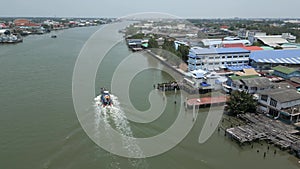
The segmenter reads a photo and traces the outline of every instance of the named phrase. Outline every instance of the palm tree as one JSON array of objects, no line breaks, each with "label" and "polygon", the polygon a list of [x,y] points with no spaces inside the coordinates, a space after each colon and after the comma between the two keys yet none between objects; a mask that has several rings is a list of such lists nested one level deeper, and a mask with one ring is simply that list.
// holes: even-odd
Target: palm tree
[{"label": "palm tree", "polygon": [[251,113],[256,111],[256,107],[257,103],[251,94],[249,94],[243,91],[233,91],[231,94],[229,101],[227,103],[229,114],[236,116],[239,114],[248,113],[246,112],[251,112]]}]

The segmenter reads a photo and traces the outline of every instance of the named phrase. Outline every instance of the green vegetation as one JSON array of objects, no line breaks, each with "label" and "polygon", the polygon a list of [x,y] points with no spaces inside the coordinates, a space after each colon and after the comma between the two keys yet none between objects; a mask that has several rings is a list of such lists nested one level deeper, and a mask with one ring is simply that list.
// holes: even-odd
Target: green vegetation
[{"label": "green vegetation", "polygon": [[[286,23],[281,19],[242,19],[236,18],[238,19],[191,19],[187,20],[189,21],[195,25],[202,28],[208,28],[206,29],[213,31],[213,30],[220,31],[218,30],[221,26],[226,25],[230,31],[235,31],[241,29],[252,30],[256,30],[267,33],[267,35],[280,35],[283,33],[291,33],[291,34],[296,36],[297,37],[296,42],[300,44],[300,24],[294,23]],[[259,46],[261,45],[256,45]]]},{"label": "green vegetation", "polygon": [[183,61],[187,62],[188,58],[188,56],[190,48],[189,46],[181,45],[179,45],[178,48],[177,52],[177,56],[179,56]]},{"label": "green vegetation", "polygon": [[243,91],[233,91],[230,96],[229,100],[227,103],[227,109],[230,115],[236,116],[239,114],[243,114],[248,112],[252,113],[256,111],[256,107],[257,103],[254,99],[252,95],[247,93]]},{"label": "green vegetation", "polygon": [[[187,62],[188,58],[189,51],[190,47],[188,46],[183,45],[179,45],[177,50],[176,51],[174,40],[176,39],[170,38],[165,38],[163,45],[161,47],[162,49],[172,53],[176,55],[177,56],[185,62]],[[156,39],[158,38],[158,36],[154,34],[152,34],[146,35],[142,33],[138,33],[130,36],[130,39],[149,39],[148,45],[148,49],[149,48],[155,49],[160,48]],[[159,52],[161,53],[157,55],[161,55],[164,57],[162,54],[162,52]],[[177,59],[176,57],[175,59]]]},{"label": "green vegetation", "polygon": [[159,48],[158,43],[155,38],[150,38],[148,44],[149,46],[147,47],[152,48],[158,48],[158,46]]}]

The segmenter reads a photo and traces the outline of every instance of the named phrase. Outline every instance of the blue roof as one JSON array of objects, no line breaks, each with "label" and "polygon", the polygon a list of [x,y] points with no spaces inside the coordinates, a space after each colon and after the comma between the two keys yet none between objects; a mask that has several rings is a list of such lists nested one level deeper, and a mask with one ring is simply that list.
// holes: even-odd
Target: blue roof
[{"label": "blue roof", "polygon": [[293,49],[295,50],[277,50],[259,51],[253,51],[250,55],[250,59],[254,60],[255,62],[262,63],[271,63],[290,64],[300,64],[300,50],[299,50]]},{"label": "blue roof", "polygon": [[226,54],[243,53],[250,53],[250,51],[242,48],[192,48],[189,52],[197,55],[212,54]]},{"label": "blue roof", "polygon": [[233,65],[235,66],[230,66],[226,65],[226,68],[233,71],[240,71],[244,69],[248,69],[253,68],[251,66],[247,65],[235,65],[237,66]]}]

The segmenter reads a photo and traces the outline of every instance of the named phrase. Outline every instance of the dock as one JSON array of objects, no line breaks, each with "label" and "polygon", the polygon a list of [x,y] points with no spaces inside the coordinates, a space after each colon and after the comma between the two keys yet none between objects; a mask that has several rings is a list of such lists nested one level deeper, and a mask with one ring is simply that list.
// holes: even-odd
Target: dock
[{"label": "dock", "polygon": [[197,108],[202,108],[211,106],[215,106],[222,105],[229,99],[225,96],[219,96],[215,97],[210,97],[196,98],[188,99],[186,103],[187,104],[187,108],[191,108],[190,109],[194,107],[195,106]]},{"label": "dock", "polygon": [[299,131],[294,128],[296,127],[289,125],[277,120],[274,120],[262,114],[253,114],[247,113],[239,116],[240,119],[244,120],[247,124],[242,126],[238,126],[226,129],[226,133],[232,138],[241,144],[254,142],[257,141],[265,141],[278,147],[282,150],[286,150],[288,149],[293,152],[300,158],[300,139],[299,135]]}]

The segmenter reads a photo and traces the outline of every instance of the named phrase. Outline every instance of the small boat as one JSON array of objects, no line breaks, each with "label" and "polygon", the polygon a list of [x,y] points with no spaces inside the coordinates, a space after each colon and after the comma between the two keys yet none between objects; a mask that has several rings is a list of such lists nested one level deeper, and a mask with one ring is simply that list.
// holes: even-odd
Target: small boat
[{"label": "small boat", "polygon": [[57,35],[51,35],[51,38],[57,38]]},{"label": "small boat", "polygon": [[103,88],[101,88],[101,93],[100,100],[102,104],[103,107],[109,106],[113,106],[111,105],[113,104],[111,98],[109,91]]}]

